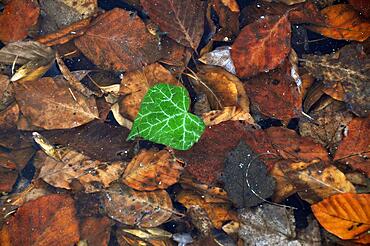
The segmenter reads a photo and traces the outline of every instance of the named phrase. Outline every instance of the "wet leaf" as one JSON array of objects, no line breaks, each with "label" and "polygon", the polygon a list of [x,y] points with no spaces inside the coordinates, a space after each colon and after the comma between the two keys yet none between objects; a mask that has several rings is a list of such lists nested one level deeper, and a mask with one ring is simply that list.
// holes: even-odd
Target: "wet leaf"
[{"label": "wet leaf", "polygon": [[15,101],[14,95],[14,91],[13,84],[11,84],[9,79],[8,76],[0,74],[0,111],[4,110],[5,109]]},{"label": "wet leaf", "polygon": [[18,171],[16,170],[17,166],[14,159],[11,155],[11,154],[4,152],[1,151],[0,154],[0,192],[8,192],[12,191],[13,186],[15,183],[18,177]]},{"label": "wet leaf", "polygon": [[[35,166],[41,169],[38,176],[48,183],[56,187],[67,189],[71,189],[73,186],[73,182],[77,181],[85,188],[85,192],[90,192],[88,193],[99,191],[103,188],[109,187],[110,183],[119,179],[124,170],[125,164],[119,161],[108,163],[110,162],[102,162],[98,160],[93,160],[82,154],[71,149],[65,148],[60,149],[54,149],[56,155],[48,156],[49,152],[46,154],[42,152],[38,152],[35,158]],[[49,148],[53,148],[53,146],[49,146]]]},{"label": "wet leaf", "polygon": [[244,83],[245,89],[250,100],[252,106],[256,107],[258,111],[264,115],[281,120],[286,124],[293,118],[301,116],[301,103],[302,99],[300,94],[299,89],[291,75],[292,67],[288,61],[285,61],[284,64],[272,72],[259,75],[251,78]]},{"label": "wet leaf", "polygon": [[69,147],[88,156],[93,159],[111,162],[111,161],[128,160],[130,159],[134,145],[126,141],[129,131],[128,129],[97,121],[92,121],[92,122],[76,128],[59,130],[45,131],[40,133],[53,144],[56,144]]},{"label": "wet leaf", "polygon": [[230,204],[226,202],[221,203],[217,201],[215,202],[211,200],[207,202],[207,199],[202,198],[202,196],[193,191],[187,190],[182,190],[176,197],[177,201],[181,203],[188,209],[194,206],[199,206],[204,209],[207,213],[210,220],[211,220],[214,227],[220,229],[224,222],[231,220],[237,220],[235,211],[230,209]]},{"label": "wet leaf", "polygon": [[7,43],[17,41],[24,39],[27,35],[30,28],[34,26],[37,22],[40,12],[37,2],[33,1],[23,0],[10,0],[0,15],[0,40]]},{"label": "wet leaf", "polygon": [[73,199],[66,195],[54,194],[43,196],[35,200],[26,203],[18,209],[16,215],[9,220],[8,223],[3,226],[0,232],[0,245],[56,245],[67,246],[75,244],[79,241],[79,228],[78,221],[76,217],[76,211]]},{"label": "wet leaf", "polygon": [[369,158],[370,150],[369,136],[370,132],[370,116],[366,118],[355,118],[349,123],[347,127],[346,135],[339,145],[334,157],[334,160],[345,164],[351,165],[355,169],[357,169],[365,173],[370,178],[370,162]]},{"label": "wet leaf", "polygon": [[125,74],[121,82],[119,94],[123,96],[122,100],[120,102],[120,113],[128,118],[133,121],[136,117],[139,111],[142,100],[149,89],[151,87],[159,83],[165,83],[173,85],[181,85],[173,75],[166,69],[162,65],[155,63],[150,65],[146,66],[141,70],[133,71]]},{"label": "wet leaf", "polygon": [[[264,204],[252,209],[246,209],[240,210],[239,215],[241,222],[239,231],[239,235],[244,241],[245,245],[276,245],[280,246],[289,245],[314,245],[316,246],[321,245],[321,240],[315,241],[311,238],[308,240],[303,240],[296,235],[295,226],[295,220],[293,210],[290,210],[284,207],[280,207],[268,204]],[[313,234],[313,238],[320,239],[320,233],[317,229]]]},{"label": "wet leaf", "polygon": [[85,217],[80,223],[80,236],[81,240],[83,240],[87,241],[88,245],[91,246],[108,246],[110,239],[111,230],[112,222],[109,218],[105,217],[97,218],[99,217]]},{"label": "wet leaf", "polygon": [[122,177],[122,182],[127,185],[137,190],[144,191],[150,191],[158,189],[165,189],[174,184],[178,182],[181,173],[183,169],[181,165],[171,154],[168,150],[154,151],[156,150],[143,150],[133,158],[126,168]]},{"label": "wet leaf", "polygon": [[340,82],[343,87],[345,95],[344,100],[348,105],[349,109],[357,115],[365,118],[369,114],[370,106],[370,99],[368,96],[370,92],[370,88],[367,84],[367,81],[370,81],[370,64],[369,59],[365,53],[362,46],[359,44],[352,44],[341,48],[337,53],[322,56],[310,55],[304,56],[303,63],[304,67],[314,76],[319,79],[323,79],[325,84],[329,84],[336,82]]},{"label": "wet leaf", "polygon": [[46,77],[23,84],[15,84],[16,99],[24,116],[28,118],[33,125],[47,129],[60,129],[76,127],[84,124],[98,118],[98,112],[94,98],[87,98],[68,86],[67,82],[62,77],[56,77],[55,79]]},{"label": "wet leaf", "polygon": [[225,161],[223,180],[225,184],[225,189],[227,192],[229,197],[238,208],[252,207],[264,202],[264,199],[269,198],[274,193],[275,183],[274,179],[267,174],[266,166],[250,148],[248,145],[241,141],[236,148],[229,153]]},{"label": "wet leaf", "polygon": [[215,110],[202,114],[202,119],[206,126],[216,125],[222,122],[229,121],[242,121],[249,124],[254,124],[254,120],[251,115],[240,108],[234,106],[232,107],[225,107],[221,110]]},{"label": "wet leaf", "polygon": [[235,67],[233,62],[231,58],[231,47],[227,46],[223,46],[217,48],[212,51],[209,52],[202,55],[198,60],[208,65],[213,65],[222,67],[227,71],[233,74],[236,74]]},{"label": "wet leaf", "polygon": [[19,108],[17,103],[12,103],[14,104],[10,105],[5,109],[1,111],[0,112],[0,128],[4,129],[11,128],[16,124],[19,118]]},{"label": "wet leaf", "polygon": [[286,16],[281,17],[275,16],[267,16],[264,18],[256,21],[242,29],[232,46],[231,52],[231,56],[235,66],[237,75],[241,78],[246,78],[254,75],[260,72],[267,71],[276,68],[284,59],[288,54],[290,50],[290,24]]},{"label": "wet leaf", "polygon": [[218,18],[215,24],[217,25],[216,32],[212,37],[211,41],[232,41],[236,37],[239,32],[239,14],[240,10],[238,4],[236,0],[213,0],[208,3],[212,6],[212,10],[217,14]]},{"label": "wet leaf", "polygon": [[156,23],[160,27],[161,31],[166,32],[169,37],[181,44],[196,50],[202,37],[204,26],[204,19],[205,5],[202,1],[196,0],[141,0],[141,3],[144,9],[148,14],[152,21]]},{"label": "wet leaf", "polygon": [[367,2],[367,0],[349,0],[348,2],[357,10],[359,11],[360,15],[362,15],[367,18],[369,18],[370,16],[370,8]]},{"label": "wet leaf", "polygon": [[136,15],[125,10],[116,8],[101,15],[94,21],[84,35],[75,40],[75,44],[82,52],[82,53],[97,65],[105,69],[110,70],[123,71],[121,70],[130,71],[135,70],[159,60],[162,56],[159,49],[158,42],[155,37],[148,32],[143,21]]},{"label": "wet leaf", "polygon": [[8,44],[0,50],[0,63],[11,65],[14,63],[18,65],[22,65],[12,76],[11,81],[16,81],[22,79],[22,81],[28,81],[35,80],[42,76],[50,67],[53,63],[55,58],[55,52],[51,48],[39,43],[35,41],[21,41]]},{"label": "wet leaf", "polygon": [[346,40],[365,41],[370,35],[370,24],[368,20],[362,18],[362,17],[351,5],[347,4],[336,4],[321,10],[321,14],[326,15],[326,23],[322,26],[310,26],[309,28],[313,31],[317,32],[327,37],[335,39]]},{"label": "wet leaf", "polygon": [[197,91],[201,91],[206,94],[209,102],[212,109],[221,109],[228,106],[235,106],[239,107],[246,112],[249,113],[249,100],[246,93],[242,83],[236,76],[219,67],[211,66],[202,66],[197,74],[197,80],[194,81]]},{"label": "wet leaf", "polygon": [[190,148],[194,143],[198,141],[205,128],[203,121],[198,117],[188,112],[190,105],[190,100],[187,90],[181,87],[164,84],[157,84],[148,91],[143,100],[141,106],[138,116],[135,120],[131,131],[127,139],[132,139],[137,136],[141,136],[146,139],[154,142],[167,145],[176,149],[186,150]]},{"label": "wet leaf", "polygon": [[274,200],[281,201],[293,193],[297,192],[302,199],[312,204],[334,194],[346,192],[355,192],[355,188],[347,179],[343,172],[342,172],[334,166],[315,160],[308,163],[303,162],[291,163],[287,163],[281,162],[276,164],[270,174],[276,179],[277,185],[276,191],[274,195]]},{"label": "wet leaf", "polygon": [[105,191],[104,206],[109,217],[122,223],[129,225],[135,225],[146,228],[149,227],[155,227],[167,221],[171,216],[173,212],[172,202],[168,194],[165,190],[159,190],[147,192],[148,191],[136,191],[128,187],[117,187],[117,186]]},{"label": "wet leaf", "polygon": [[[318,203],[311,206],[313,213],[322,226],[328,231],[345,240],[352,239],[356,239],[363,234],[367,234],[370,227],[370,194],[356,194],[346,193],[344,194],[340,194],[334,195]],[[368,244],[370,241],[367,241]]]},{"label": "wet leaf", "polygon": [[40,0],[40,5],[42,12],[42,16],[40,25],[43,32],[49,34],[57,31],[61,28],[63,28],[71,24],[92,16],[97,12],[98,8],[97,4],[97,0],[82,0],[78,1],[70,0]]},{"label": "wet leaf", "polygon": [[334,102],[323,109],[313,111],[309,115],[314,118],[315,122],[303,121],[299,122],[299,131],[302,136],[308,136],[315,140],[316,142],[321,144],[328,149],[329,149],[330,153],[334,153],[339,143],[345,135],[346,127],[353,117],[353,115],[345,109],[345,105],[340,102]]},{"label": "wet leaf", "polygon": [[243,136],[243,125],[235,121],[228,121],[209,127],[207,127],[204,132],[198,143],[193,146],[190,150],[184,151],[176,151],[175,156],[185,161],[186,164],[185,169],[195,177],[199,181],[206,184],[214,184],[219,177],[224,167],[224,161],[227,155],[227,153],[237,146],[240,140]]}]

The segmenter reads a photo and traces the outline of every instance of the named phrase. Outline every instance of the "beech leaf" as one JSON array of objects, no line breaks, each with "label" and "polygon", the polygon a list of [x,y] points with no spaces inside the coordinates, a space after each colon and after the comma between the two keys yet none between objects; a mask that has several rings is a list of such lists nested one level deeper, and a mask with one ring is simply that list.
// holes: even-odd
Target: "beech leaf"
[{"label": "beech leaf", "polygon": [[131,131],[128,137],[128,140],[134,139],[136,136],[140,136],[145,139],[181,150],[188,150],[192,145],[198,141],[205,128],[203,121],[198,117],[188,112],[190,105],[190,100],[187,90],[181,87],[161,83],[152,87],[144,97],[140,109],[138,116],[135,120]]}]

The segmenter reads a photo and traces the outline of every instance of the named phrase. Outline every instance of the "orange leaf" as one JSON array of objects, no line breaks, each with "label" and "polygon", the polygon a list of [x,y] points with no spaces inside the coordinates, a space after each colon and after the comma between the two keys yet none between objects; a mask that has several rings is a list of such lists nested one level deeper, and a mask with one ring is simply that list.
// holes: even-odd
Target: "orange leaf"
[{"label": "orange leaf", "polygon": [[328,231],[343,239],[356,239],[361,234],[370,230],[370,194],[359,194],[345,193],[331,196],[318,203],[311,206],[313,213],[322,226]]},{"label": "orange leaf", "polygon": [[370,23],[366,20],[362,18],[356,10],[354,10],[352,6],[348,4],[339,4],[330,6],[322,10],[321,13],[327,17],[326,22],[326,26],[311,26],[310,29],[323,35],[330,38],[342,40],[348,40],[365,41],[370,35]]},{"label": "orange leaf", "polygon": [[164,189],[168,187],[173,184],[177,183],[183,168],[179,162],[174,158],[168,150],[155,151],[153,150],[143,150],[133,159],[132,159],[125,170],[122,180],[122,182],[134,189],[142,191],[150,191],[158,189]]}]

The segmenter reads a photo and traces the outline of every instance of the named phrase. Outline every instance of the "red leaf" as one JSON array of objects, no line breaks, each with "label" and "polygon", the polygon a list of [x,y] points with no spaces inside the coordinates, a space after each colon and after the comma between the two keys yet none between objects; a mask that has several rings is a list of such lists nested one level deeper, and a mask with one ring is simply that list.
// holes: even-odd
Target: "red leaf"
[{"label": "red leaf", "polygon": [[256,21],[251,24],[244,27],[232,46],[231,55],[232,59],[234,62],[236,70],[238,76],[244,78],[252,76],[260,72],[267,71],[276,68],[284,59],[290,51],[290,39],[291,33],[290,24],[286,15],[281,17],[275,16],[267,16]]},{"label": "red leaf", "polygon": [[24,39],[27,35],[29,29],[37,23],[38,18],[40,11],[36,1],[24,0],[13,0],[8,3],[0,16],[0,40],[4,42],[11,42],[18,41]]}]

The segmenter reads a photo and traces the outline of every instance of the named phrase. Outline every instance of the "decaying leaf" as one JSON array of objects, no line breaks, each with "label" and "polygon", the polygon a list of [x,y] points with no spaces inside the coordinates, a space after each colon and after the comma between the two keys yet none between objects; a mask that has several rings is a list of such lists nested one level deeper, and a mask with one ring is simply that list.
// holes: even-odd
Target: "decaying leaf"
[{"label": "decaying leaf", "polygon": [[98,8],[97,4],[97,0],[81,0],[77,1],[71,0],[40,0],[40,6],[42,11],[40,25],[44,33],[49,34],[57,31],[61,28],[63,28],[71,24],[92,16],[97,12]]},{"label": "decaying leaf", "polygon": [[126,168],[122,177],[122,182],[127,185],[137,190],[144,191],[150,191],[158,189],[165,189],[171,185],[178,182],[181,173],[183,169],[181,165],[168,150],[154,151],[156,150],[142,150],[138,155],[133,158]]},{"label": "decaying leaf", "polygon": [[213,201],[212,199],[208,200],[197,193],[193,191],[189,190],[182,190],[176,197],[177,201],[181,203],[188,209],[194,206],[199,206],[204,209],[207,213],[209,218],[212,222],[213,226],[216,228],[221,229],[224,222],[231,220],[237,220],[235,211],[229,209],[231,204],[225,202],[221,202],[218,200]]},{"label": "decaying leaf", "polygon": [[370,178],[370,162],[369,158],[370,150],[370,144],[369,140],[370,132],[370,115],[366,118],[355,118],[348,124],[347,128],[346,135],[339,145],[334,157],[334,160],[342,163],[351,165],[355,169],[357,169],[363,172]]},{"label": "decaying leaf", "polygon": [[239,107],[246,112],[249,113],[249,101],[242,83],[236,76],[228,72],[222,68],[214,66],[202,66],[199,71],[196,75],[196,80],[194,81],[197,91],[200,91],[206,94],[209,102],[212,109],[221,109],[227,106],[235,106]]},{"label": "decaying leaf", "polygon": [[126,141],[129,131],[128,129],[97,121],[93,121],[77,128],[59,130],[45,131],[41,133],[51,143],[69,147],[88,156],[93,159],[107,162],[127,160],[131,159],[132,150],[135,146],[131,143]]},{"label": "decaying leaf", "polygon": [[352,44],[344,47],[335,53],[322,56],[310,55],[304,56],[303,63],[304,67],[316,78],[324,80],[324,84],[328,83],[329,84],[336,82],[340,82],[342,84],[345,94],[344,100],[348,105],[349,109],[357,115],[365,118],[369,114],[370,108],[370,88],[368,85],[368,81],[370,81],[370,60],[364,51],[362,45],[358,44]]},{"label": "decaying leaf", "polygon": [[119,102],[120,106],[120,113],[124,116],[128,118],[133,121],[136,117],[139,111],[142,100],[149,89],[151,87],[159,83],[166,83],[174,85],[182,85],[171,73],[161,65],[157,63],[149,65],[140,70],[130,72],[124,75],[123,80],[122,78],[119,94],[123,96],[122,100]]},{"label": "decaying leaf", "polygon": [[225,107],[221,110],[215,110],[207,112],[202,114],[202,119],[206,126],[216,125],[222,122],[229,121],[242,121],[248,124],[254,124],[254,120],[251,115],[240,108],[238,108],[234,106],[230,107]]},{"label": "decaying leaf", "polygon": [[198,60],[208,65],[213,65],[222,67],[227,71],[233,74],[236,74],[235,67],[233,62],[231,58],[231,52],[230,54],[231,47],[227,46],[221,46],[223,47],[219,47],[214,50],[209,52],[202,55]]},{"label": "decaying leaf", "polygon": [[16,81],[22,79],[22,81],[28,81],[35,80],[43,75],[50,67],[52,65],[55,58],[55,51],[49,47],[35,41],[21,41],[8,44],[0,50],[0,63],[11,65],[13,64],[22,65],[12,76],[11,81]]},{"label": "decaying leaf", "polygon": [[107,187],[121,176],[124,170],[125,163],[119,161],[108,163],[110,162],[102,162],[98,160],[92,160],[88,157],[71,149],[65,148],[61,148],[57,149],[44,140],[42,136],[36,133],[35,139],[40,145],[44,152],[37,152],[35,159],[35,166],[41,169],[38,176],[48,183],[56,187],[70,189],[73,187],[73,182],[77,181],[85,188],[85,192],[95,192]]},{"label": "decaying leaf", "polygon": [[105,209],[109,217],[122,223],[130,225],[134,225],[146,228],[149,227],[155,227],[167,221],[171,216],[173,212],[172,202],[168,194],[165,190],[159,190],[147,192],[145,191],[136,191],[128,187],[123,187],[115,185],[117,186],[112,187],[105,191],[104,204]]},{"label": "decaying leaf", "polygon": [[204,19],[205,5],[202,1],[196,0],[141,0],[141,3],[144,9],[148,14],[152,21],[158,25],[162,31],[166,32],[169,37],[181,44],[196,50],[202,37],[204,25]]},{"label": "decaying leaf", "polygon": [[[362,237],[366,237],[366,235],[370,229],[370,194],[360,194],[346,193],[344,194],[340,194],[334,195],[318,203],[311,206],[313,213],[322,226],[328,231],[345,240],[352,239],[358,239]],[[367,243],[370,243],[369,237],[367,237]]]},{"label": "decaying leaf", "polygon": [[267,16],[263,19],[261,18],[249,25],[243,28],[233,44],[231,51],[231,56],[235,66],[237,75],[241,78],[246,78],[254,75],[260,72],[267,71],[276,68],[284,59],[290,51],[290,37],[291,31],[290,24],[286,15],[281,17],[275,16]]},{"label": "decaying leaf", "polygon": [[321,10],[321,14],[326,15],[326,22],[324,26],[309,26],[310,29],[323,35],[335,39],[353,40],[360,41],[365,41],[370,35],[370,22],[362,17],[351,5],[347,4],[336,4]]},{"label": "decaying leaf", "polygon": [[267,170],[266,166],[250,148],[248,145],[241,141],[236,148],[229,153],[225,161],[223,180],[225,184],[225,189],[227,192],[229,197],[238,208],[252,207],[264,202],[266,198],[269,198],[274,192],[275,186],[275,182],[273,178],[267,174]]},{"label": "decaying leaf", "polygon": [[155,36],[148,32],[143,21],[136,15],[122,9],[116,8],[99,16],[91,25],[84,35],[75,40],[75,44],[82,52],[86,56],[97,65],[105,69],[110,70],[123,71],[121,70],[130,71],[141,68],[146,65],[153,63],[161,58],[160,50]]},{"label": "decaying leaf", "polygon": [[16,170],[17,166],[11,154],[1,151],[0,154],[0,192],[8,192],[12,191],[13,186],[15,183],[18,177],[18,171]]},{"label": "decaying leaf", "polygon": [[73,199],[67,195],[55,194],[49,194],[41,197],[35,200],[27,202],[17,210],[15,216],[11,217],[8,222],[2,228],[0,232],[0,245],[55,245],[68,246],[73,245],[79,241],[79,228],[78,221],[76,217],[76,210]]},{"label": "decaying leaf", "polygon": [[87,241],[89,246],[105,246],[109,245],[112,222],[109,218],[105,217],[85,217],[81,223],[80,221],[80,241]]},{"label": "decaying leaf", "polygon": [[295,229],[295,220],[293,210],[289,210],[284,207],[280,207],[268,204],[264,204],[253,209],[246,209],[240,210],[239,215],[241,222],[240,224],[239,235],[244,241],[244,245],[279,245],[277,246],[294,245],[300,246],[307,245],[313,245],[317,246],[321,245],[320,232],[318,229],[314,230],[310,238],[303,239],[297,236]]},{"label": "decaying leaf", "polygon": [[19,118],[19,107],[17,103],[14,103],[10,105],[5,109],[1,111],[0,109],[0,128],[7,129],[7,128],[11,128],[15,125],[16,125]]},{"label": "decaying leaf", "polygon": [[286,125],[291,118],[299,117],[301,114],[301,103],[302,99],[298,87],[291,74],[293,68],[287,60],[281,66],[272,72],[253,77],[246,81],[244,85],[252,106],[256,108],[261,114],[274,118],[281,119]]},{"label": "decaying leaf", "polygon": [[14,90],[13,85],[10,81],[8,77],[8,76],[0,74],[0,111],[4,110],[5,109],[15,101],[14,94]]},{"label": "decaying leaf", "polygon": [[346,129],[346,127],[353,117],[353,115],[345,109],[345,105],[341,102],[336,101],[322,109],[314,111],[310,113],[310,117],[314,118],[315,122],[303,121],[299,121],[299,131],[302,136],[308,136],[315,140],[315,142],[322,144],[325,147],[332,153],[334,153],[337,146],[344,136]]},{"label": "decaying leaf", "polygon": [[11,0],[13,1],[8,1],[8,3],[3,10],[0,15],[0,40],[4,42],[11,42],[18,41],[24,39],[27,35],[30,28],[34,26],[37,22],[40,12],[37,2],[33,1],[17,0]]},{"label": "decaying leaf", "polygon": [[59,129],[76,127],[89,122],[99,117],[94,97],[92,98],[87,98],[75,90],[70,88],[65,80],[61,77],[51,78],[47,77],[25,83],[15,84],[16,99],[20,107],[22,114],[29,119],[32,125],[46,129]]},{"label": "decaying leaf", "polygon": [[[218,16],[216,32],[212,37],[211,41],[230,41],[234,39],[239,32],[239,14],[240,10],[238,4],[236,0],[212,0],[208,3],[212,8],[212,9]],[[206,12],[211,12],[210,10]]]}]

